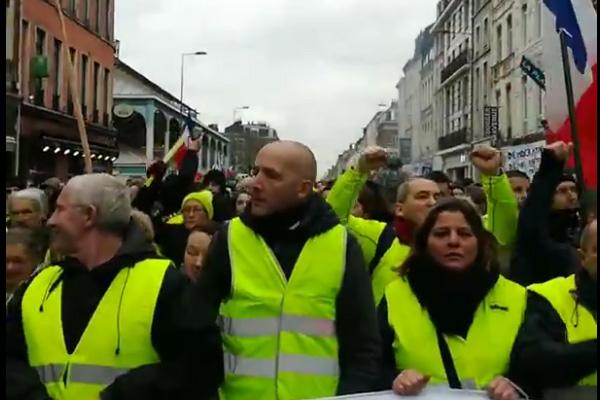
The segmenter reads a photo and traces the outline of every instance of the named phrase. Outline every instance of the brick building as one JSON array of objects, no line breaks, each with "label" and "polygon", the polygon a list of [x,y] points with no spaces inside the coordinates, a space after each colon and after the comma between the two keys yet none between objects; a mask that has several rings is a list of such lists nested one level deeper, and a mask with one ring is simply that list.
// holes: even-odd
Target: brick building
[{"label": "brick building", "polygon": [[5,127],[6,140],[5,149],[6,153],[5,164],[5,173],[7,183],[12,180],[16,175],[17,159],[16,155],[17,149],[17,125],[20,103],[21,103],[18,84],[18,73],[19,57],[18,36],[20,2],[16,0],[7,0],[6,5],[6,110],[5,117],[6,129]]},{"label": "brick building", "polygon": [[61,0],[64,12],[68,43],[64,44],[57,11],[49,0],[21,0],[20,37],[20,86],[23,99],[21,118],[19,175],[38,181],[49,176],[57,176],[63,179],[83,171],[82,151],[69,87],[66,61],[67,54],[74,63],[77,85],[93,160],[94,171],[110,171],[118,153],[116,132],[112,126],[112,85],[115,56],[114,35],[114,0]]}]

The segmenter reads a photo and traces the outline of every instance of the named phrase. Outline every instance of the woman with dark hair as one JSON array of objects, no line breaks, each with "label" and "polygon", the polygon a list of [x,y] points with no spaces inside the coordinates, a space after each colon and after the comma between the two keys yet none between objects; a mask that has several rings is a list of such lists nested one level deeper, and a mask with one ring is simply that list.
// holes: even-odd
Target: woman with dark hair
[{"label": "woman with dark hair", "polygon": [[500,276],[495,239],[484,227],[477,210],[465,200],[449,198],[442,200],[432,209],[417,232],[411,254],[399,270],[400,277],[388,285],[379,308],[380,323],[384,348],[384,365],[382,389],[391,388],[400,395],[418,394],[428,383],[446,385],[459,389],[486,389],[491,399],[510,400],[519,398],[518,387],[506,378],[512,347],[523,318],[526,302],[526,292],[524,288]]}]

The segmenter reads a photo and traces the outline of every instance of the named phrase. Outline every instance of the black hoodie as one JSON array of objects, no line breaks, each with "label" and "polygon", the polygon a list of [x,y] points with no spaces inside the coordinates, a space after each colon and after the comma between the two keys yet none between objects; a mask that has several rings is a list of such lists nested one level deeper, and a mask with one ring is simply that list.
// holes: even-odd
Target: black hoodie
[{"label": "black hoodie", "polygon": [[547,281],[560,276],[566,277],[574,272],[579,267],[580,263],[574,243],[572,228],[574,219],[577,226],[576,216],[573,211],[552,212],[552,202],[555,191],[562,178],[564,166],[564,162],[559,161],[550,150],[545,149],[542,154],[540,167],[532,182],[529,194],[520,212],[517,233],[515,251],[511,265],[510,279],[524,286]]},{"label": "black hoodie", "polygon": [[[377,376],[380,352],[380,344],[370,279],[359,247],[355,239],[348,235],[345,272],[341,289],[336,300],[336,329],[339,345],[340,380],[338,387],[338,395],[366,392],[372,390]],[[327,231],[339,223],[335,213],[319,195],[313,195],[307,203],[293,210],[257,219],[248,213],[243,214],[241,220],[263,238],[279,262],[287,278],[291,276],[294,266],[303,247],[308,239]],[[224,226],[214,238],[200,280],[194,288],[193,296],[205,299],[212,305],[216,313],[220,304],[231,296],[231,263],[228,252],[227,226]]]},{"label": "black hoodie", "polygon": [[[223,378],[220,335],[214,319],[196,320],[193,326],[184,318],[181,294],[185,291],[187,281],[181,273],[170,267],[165,274],[156,305],[151,334],[153,346],[161,358],[161,363],[139,367],[118,378],[102,392],[101,399],[185,399],[190,398],[205,399],[214,395]],[[68,259],[58,265],[62,267],[62,320],[64,340],[68,352],[74,351],[75,347],[102,297],[120,270],[148,258],[159,258],[136,224],[131,222],[121,248],[111,260],[89,271],[75,259]],[[19,288],[7,309],[6,342],[7,398],[33,400],[49,398],[35,370],[28,365],[27,351],[22,324],[21,311],[22,298],[28,283]],[[203,308],[202,303],[196,303],[194,307]]]}]

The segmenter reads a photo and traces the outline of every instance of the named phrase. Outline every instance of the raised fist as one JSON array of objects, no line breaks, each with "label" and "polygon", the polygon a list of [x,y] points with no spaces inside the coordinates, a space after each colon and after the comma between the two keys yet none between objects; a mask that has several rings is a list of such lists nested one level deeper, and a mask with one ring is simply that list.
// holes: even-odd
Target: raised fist
[{"label": "raised fist", "polygon": [[558,141],[550,144],[545,147],[547,149],[551,151],[558,160],[563,162],[567,161],[570,155],[573,145],[572,143],[566,143],[562,141]]},{"label": "raised fist", "polygon": [[362,173],[368,173],[372,171],[376,170],[386,165],[388,155],[385,149],[377,146],[369,146],[362,152],[359,158],[358,163],[358,170]]},{"label": "raised fist", "polygon": [[502,155],[500,151],[488,145],[477,145],[471,154],[471,161],[480,173],[487,176],[492,176],[497,175],[502,165]]}]

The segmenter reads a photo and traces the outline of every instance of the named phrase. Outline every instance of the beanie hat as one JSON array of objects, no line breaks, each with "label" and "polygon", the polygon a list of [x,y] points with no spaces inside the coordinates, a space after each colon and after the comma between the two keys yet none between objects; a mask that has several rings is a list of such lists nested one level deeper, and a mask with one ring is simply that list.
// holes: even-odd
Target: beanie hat
[{"label": "beanie hat", "polygon": [[207,190],[205,190],[198,192],[193,192],[189,194],[183,199],[181,207],[182,209],[189,200],[193,200],[201,204],[204,208],[210,220],[212,220],[214,214],[214,210],[212,202],[213,196],[211,192]]},{"label": "beanie hat", "polygon": [[564,173],[560,176],[559,184],[565,182],[570,182],[577,183],[576,180],[576,179],[572,174]]}]

